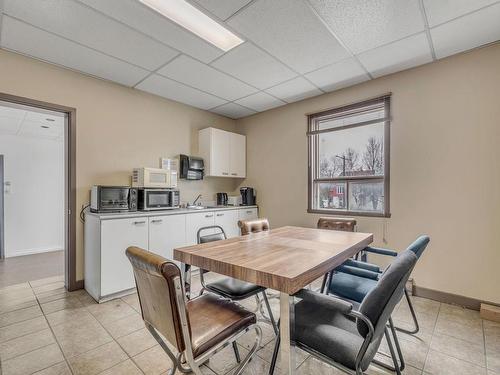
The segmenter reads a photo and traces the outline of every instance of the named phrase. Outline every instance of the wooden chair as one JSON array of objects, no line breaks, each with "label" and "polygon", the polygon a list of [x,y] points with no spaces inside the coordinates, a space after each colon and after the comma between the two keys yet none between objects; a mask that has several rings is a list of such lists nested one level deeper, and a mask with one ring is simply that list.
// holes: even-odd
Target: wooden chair
[{"label": "wooden chair", "polygon": [[256,315],[225,298],[209,293],[187,301],[182,283],[180,270],[176,264],[158,255],[136,247],[128,247],[126,254],[132,265],[143,319],[147,328],[173,362],[174,367],[169,371],[169,375],[173,375],[178,368],[183,373],[192,372],[196,375],[203,375],[200,366],[215,354],[228,345],[234,343],[241,335],[250,330],[255,330],[256,334],[254,345],[234,373],[239,375],[255,353],[260,345],[262,334],[261,328],[256,324]]},{"label": "wooden chair", "polygon": [[241,233],[241,235],[247,235],[251,233],[256,233],[269,230],[270,226],[269,222],[267,218],[257,218],[259,219],[249,220],[242,220],[238,221],[238,225],[240,229]]},{"label": "wooden chair", "polygon": [[[325,217],[320,217],[317,223],[317,228],[320,229],[334,230],[354,232],[357,222],[354,218]],[[320,290],[322,294],[324,292],[327,284],[332,275],[332,271],[328,272],[323,278],[322,284]]]}]

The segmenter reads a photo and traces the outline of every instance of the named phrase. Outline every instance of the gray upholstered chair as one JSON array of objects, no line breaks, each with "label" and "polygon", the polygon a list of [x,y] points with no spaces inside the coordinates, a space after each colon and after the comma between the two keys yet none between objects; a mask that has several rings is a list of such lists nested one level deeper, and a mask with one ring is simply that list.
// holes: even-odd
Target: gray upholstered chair
[{"label": "gray upholstered chair", "polygon": [[172,361],[174,367],[168,371],[168,375],[173,375],[177,369],[184,373],[193,373],[197,375],[203,375],[200,366],[225,347],[231,343],[235,343],[240,336],[251,330],[255,330],[256,338],[253,346],[249,353],[240,363],[234,374],[241,374],[245,367],[257,350],[260,345],[262,334],[261,328],[256,323],[256,315],[240,306],[224,298],[209,293],[187,301],[182,284],[180,270],[176,264],[158,255],[136,247],[129,247],[126,251],[126,255],[132,264],[143,320],[147,328]]},{"label": "gray upholstered chair", "polygon": [[[362,261],[358,261],[350,259],[342,265],[334,270],[330,277],[327,293],[336,295],[342,298],[357,302],[361,302],[364,298],[375,286],[382,273],[382,271],[379,266]],[[407,249],[415,254],[418,260],[431,240],[428,236],[423,235],[417,238]],[[410,310],[415,328],[409,330],[400,327],[396,327],[397,330],[411,334],[416,334],[419,330],[419,323],[410,297],[408,292],[405,287],[404,294]],[[365,252],[394,257],[398,254],[396,251],[372,247],[368,247],[364,249]]]},{"label": "gray upholstered chair", "polygon": [[[399,254],[386,270],[375,287],[369,292],[357,308],[351,303],[341,299],[312,291],[303,289],[295,296],[302,300],[295,305],[294,326],[292,340],[294,344],[317,358],[326,362],[348,373],[355,373],[359,375],[366,371],[373,359],[380,345],[382,338],[386,337],[396,373],[400,374],[404,364],[393,326],[390,325],[401,362],[399,365],[389,331],[388,323],[395,307],[402,297],[405,285],[417,260],[416,255],[411,251],[407,250]],[[279,345],[279,339],[277,339],[270,370],[270,374],[274,373]]]}]

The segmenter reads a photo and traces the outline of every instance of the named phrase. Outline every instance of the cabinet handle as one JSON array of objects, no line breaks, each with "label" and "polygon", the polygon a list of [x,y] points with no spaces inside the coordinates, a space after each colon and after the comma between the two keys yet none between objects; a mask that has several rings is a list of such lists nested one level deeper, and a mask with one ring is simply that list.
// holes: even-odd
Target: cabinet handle
[{"label": "cabinet handle", "polygon": [[254,212],[250,210],[245,212],[249,213],[247,214],[250,214]]},{"label": "cabinet handle", "polygon": [[144,224],[147,222],[143,221],[136,221],[132,223],[135,225]]},{"label": "cabinet handle", "polygon": [[224,214],[222,213],[216,215],[219,217],[224,216]]},{"label": "cabinet handle", "polygon": [[206,218],[210,218],[214,216],[213,215],[205,215]]},{"label": "cabinet handle", "polygon": [[231,175],[236,176],[237,176],[237,173],[231,173]]},{"label": "cabinet handle", "polygon": [[154,223],[161,223],[162,221],[162,219],[155,219],[150,222]]},{"label": "cabinet handle", "polygon": [[228,175],[230,174],[226,172],[222,172],[223,175]]}]

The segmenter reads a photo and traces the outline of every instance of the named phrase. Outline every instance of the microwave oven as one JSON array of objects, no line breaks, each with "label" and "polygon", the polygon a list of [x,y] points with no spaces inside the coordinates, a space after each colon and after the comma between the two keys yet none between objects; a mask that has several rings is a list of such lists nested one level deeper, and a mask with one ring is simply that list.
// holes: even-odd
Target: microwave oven
[{"label": "microwave oven", "polygon": [[141,188],[138,192],[138,209],[144,211],[175,209],[180,207],[180,194],[179,190],[171,189],[145,188]]},{"label": "microwave oven", "polygon": [[95,213],[118,212],[126,212],[137,211],[138,203],[137,199],[138,195],[138,190],[134,188],[119,186],[104,186],[96,185],[91,188],[91,192],[90,211]]},{"label": "microwave oven", "polygon": [[175,170],[155,168],[136,168],[133,170],[132,181],[132,186],[140,188],[177,188],[177,171]]}]

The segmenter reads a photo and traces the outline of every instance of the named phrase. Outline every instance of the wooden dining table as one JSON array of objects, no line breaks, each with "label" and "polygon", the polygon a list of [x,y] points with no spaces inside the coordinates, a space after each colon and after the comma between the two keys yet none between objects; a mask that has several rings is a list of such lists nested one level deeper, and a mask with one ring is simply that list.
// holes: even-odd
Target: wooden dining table
[{"label": "wooden dining table", "polygon": [[280,305],[281,369],[292,375],[295,371],[295,352],[292,341],[294,322],[294,294],[338,266],[373,242],[373,235],[369,233],[335,231],[291,226],[286,226],[272,230],[229,239],[174,249],[174,259],[193,266],[279,291],[280,295]]}]

